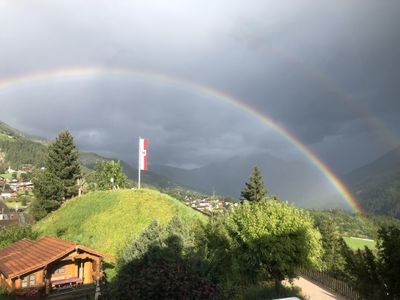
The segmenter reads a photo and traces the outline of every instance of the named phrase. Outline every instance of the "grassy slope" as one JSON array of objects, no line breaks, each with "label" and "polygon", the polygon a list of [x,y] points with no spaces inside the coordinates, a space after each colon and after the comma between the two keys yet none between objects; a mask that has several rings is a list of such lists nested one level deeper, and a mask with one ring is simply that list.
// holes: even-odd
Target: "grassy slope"
[{"label": "grassy slope", "polygon": [[36,224],[33,229],[41,235],[53,235],[92,247],[111,255],[116,255],[126,244],[134,238],[155,219],[161,223],[166,223],[175,215],[189,222],[206,218],[172,197],[153,190],[143,189],[139,190],[127,190],[95,192],[71,200],[66,203],[58,210]]},{"label": "grassy slope", "polygon": [[342,238],[344,239],[346,243],[351,249],[355,250],[359,249],[363,250],[365,246],[372,250],[376,248],[376,244],[375,241],[370,240],[354,239],[356,238],[347,237]]}]

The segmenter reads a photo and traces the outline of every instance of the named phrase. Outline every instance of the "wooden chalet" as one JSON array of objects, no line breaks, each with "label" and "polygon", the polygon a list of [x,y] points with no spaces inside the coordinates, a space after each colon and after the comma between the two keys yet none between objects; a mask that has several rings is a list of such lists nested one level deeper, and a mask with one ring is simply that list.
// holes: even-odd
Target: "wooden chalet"
[{"label": "wooden chalet", "polygon": [[0,250],[0,285],[10,293],[18,295],[40,295],[40,299],[47,297],[50,294],[67,287],[69,288],[84,285],[96,284],[103,277],[102,268],[102,261],[104,257],[108,256],[90,248],[67,241],[52,237],[47,236],[35,241],[23,239],[12,244],[7,247]]}]

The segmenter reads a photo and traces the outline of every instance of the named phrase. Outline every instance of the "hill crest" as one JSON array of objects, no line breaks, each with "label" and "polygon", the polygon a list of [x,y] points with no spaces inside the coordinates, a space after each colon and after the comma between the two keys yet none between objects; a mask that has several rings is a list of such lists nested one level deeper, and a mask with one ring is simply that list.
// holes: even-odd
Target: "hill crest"
[{"label": "hill crest", "polygon": [[34,230],[41,236],[48,235],[70,240],[102,251],[111,255],[115,255],[123,248],[154,220],[166,225],[175,215],[187,222],[194,222],[205,220],[206,217],[188,207],[181,202],[167,195],[157,191],[147,189],[92,192],[80,197],[73,198],[62,205],[60,209],[50,214],[34,226]]}]

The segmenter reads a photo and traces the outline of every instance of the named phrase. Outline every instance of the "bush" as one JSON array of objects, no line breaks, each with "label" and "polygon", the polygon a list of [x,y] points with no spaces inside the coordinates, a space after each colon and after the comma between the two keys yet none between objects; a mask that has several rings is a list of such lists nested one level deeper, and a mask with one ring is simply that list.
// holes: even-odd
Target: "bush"
[{"label": "bush", "polygon": [[0,300],[11,300],[11,298],[8,294],[7,291],[0,286]]},{"label": "bush", "polygon": [[36,239],[37,238],[37,234],[33,232],[31,226],[22,226],[18,224],[19,225],[15,225],[8,227],[4,228],[0,228],[0,249],[9,245],[10,244],[15,242],[24,238],[32,239]]},{"label": "bush", "polygon": [[297,297],[306,300],[302,292],[301,288],[295,286],[289,287],[285,286],[281,288],[278,296],[275,289],[273,284],[267,282],[263,282],[255,285],[250,286],[241,291],[237,297],[237,299],[244,300],[260,300],[275,299],[285,297]]},{"label": "bush", "polygon": [[221,299],[220,289],[202,271],[201,260],[194,253],[192,228],[177,218],[173,218],[166,227],[154,222],[132,243],[126,249],[118,261],[118,274],[112,288],[112,299]]}]

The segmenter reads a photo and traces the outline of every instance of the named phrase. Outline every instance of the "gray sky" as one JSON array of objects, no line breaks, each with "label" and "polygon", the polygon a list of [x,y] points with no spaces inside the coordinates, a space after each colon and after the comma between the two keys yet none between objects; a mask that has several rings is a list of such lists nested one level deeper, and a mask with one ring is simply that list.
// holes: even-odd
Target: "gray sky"
[{"label": "gray sky", "polygon": [[[283,126],[312,149],[338,173],[344,173],[372,160],[397,145],[399,141],[400,83],[400,2],[396,0],[296,1],[200,1],[56,0],[0,0],[0,83],[8,78],[50,70],[80,67],[123,68],[149,71],[199,83],[235,96]],[[111,76],[105,74],[62,78],[0,88],[0,120],[29,133],[51,138],[64,128],[70,129],[81,149],[124,159],[133,164],[136,160],[136,138],[140,135],[150,138],[151,163],[188,167],[199,166],[237,156],[267,153],[289,160],[304,160],[294,147],[260,120],[225,102],[211,98],[185,87],[135,76]]]}]

